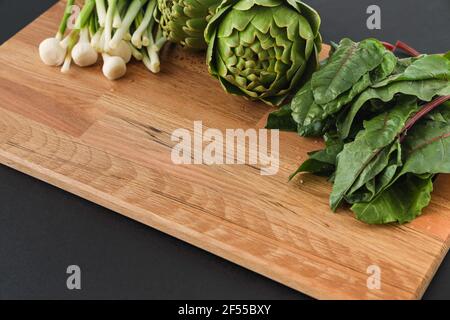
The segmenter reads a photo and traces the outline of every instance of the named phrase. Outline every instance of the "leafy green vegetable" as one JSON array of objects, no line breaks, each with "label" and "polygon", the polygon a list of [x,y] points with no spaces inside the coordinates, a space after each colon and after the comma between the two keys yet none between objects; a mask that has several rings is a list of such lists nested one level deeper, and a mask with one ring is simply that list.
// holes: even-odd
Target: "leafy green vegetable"
[{"label": "leafy green vegetable", "polygon": [[285,131],[297,131],[297,123],[293,120],[292,115],[292,110],[290,105],[285,105],[278,110],[273,112],[269,115],[266,127],[268,129],[277,129]]},{"label": "leafy green vegetable", "polygon": [[363,106],[365,106],[368,101],[376,99],[386,102],[392,101],[396,95],[400,93],[406,95],[416,96],[423,101],[430,101],[437,95],[449,95],[450,93],[449,81],[445,80],[423,80],[419,81],[408,81],[394,82],[386,86],[378,88],[369,88],[360,95],[351,106],[345,118],[342,118],[340,122],[337,123],[338,130],[342,138],[343,139],[347,138],[350,132],[354,120],[357,114]]},{"label": "leafy green vegetable", "polygon": [[394,222],[404,223],[412,220],[420,214],[423,208],[427,206],[431,198],[431,191],[433,190],[432,179],[437,173],[450,173],[450,111],[448,103],[445,109],[436,112],[416,126],[408,135],[403,145],[405,152],[405,163],[401,171],[397,176],[372,202],[358,203],[351,207],[361,221],[374,224]]},{"label": "leafy green vegetable", "polygon": [[349,191],[345,196],[345,200],[349,203],[362,202],[370,201],[378,194],[380,190],[384,189],[390,182],[399,168],[402,164],[402,158],[401,160],[402,152],[400,142],[397,140],[388,147],[384,148],[366,167],[361,173]]},{"label": "leafy green vegetable", "polygon": [[[322,69],[314,74],[312,80],[306,83],[303,87],[294,97],[290,104],[293,119],[298,125],[298,133],[303,136],[318,136],[323,134],[328,128],[333,119],[329,119],[362,92],[375,83],[388,77],[395,70],[397,59],[393,54],[385,49],[380,43],[375,44],[376,40],[369,40],[365,43],[357,44],[348,39],[344,39],[340,47],[332,57],[326,66]],[[318,86],[321,83],[325,83],[327,77],[335,76],[338,80],[342,75],[343,70],[354,76],[351,83],[346,83],[351,88],[327,103],[321,104],[316,97],[321,95],[320,91],[329,92],[323,87]],[[347,66],[348,60],[344,59],[345,55],[353,64],[357,61],[365,61],[368,54],[376,55],[380,54],[380,63],[372,70],[365,72],[362,76],[357,79],[353,71],[348,70],[349,66]],[[372,69],[372,65],[370,65],[365,69]],[[330,85],[335,86],[331,80]],[[316,83],[317,88],[314,88],[314,83]],[[339,65],[341,68],[336,71]],[[383,50],[381,54],[377,52]],[[338,88],[333,92],[338,92]],[[367,49],[368,46],[371,50]]]},{"label": "leafy green vegetable", "polygon": [[204,37],[204,33],[207,23],[214,13],[221,1],[217,0],[158,0],[158,7],[161,13],[160,24],[166,37],[171,41],[179,44],[184,47],[199,50],[206,49],[206,43]]},{"label": "leafy green vegetable", "polygon": [[420,174],[425,174],[450,173],[450,110],[447,103],[441,107],[445,108],[434,113],[439,116],[443,121],[436,121],[429,119],[424,119],[413,127],[408,133],[403,143],[405,151],[406,160],[401,174],[409,173]]},{"label": "leafy green vegetable", "polygon": [[361,202],[353,205],[351,208],[355,213],[357,218],[362,221],[371,224],[383,224],[395,222],[402,223],[409,222],[416,218],[429,203],[431,199],[431,193],[433,190],[432,176],[424,179],[414,175],[405,175],[387,190],[383,192],[374,200],[368,203]]},{"label": "leafy green vegetable", "polygon": [[416,102],[406,101],[404,105],[400,105],[389,112],[384,113],[364,123],[365,130],[361,131],[356,137],[354,141],[345,145],[342,152],[338,156],[338,161],[333,189],[330,198],[330,205],[334,212],[342,201],[347,193],[361,175],[370,177],[374,169],[377,170],[380,157],[387,156],[382,152],[385,147],[390,147],[393,141],[399,136],[411,115],[417,111],[418,107]]},{"label": "leafy green vegetable", "polygon": [[343,148],[343,144],[337,135],[332,135],[326,134],[325,137],[326,149],[309,153],[309,159],[302,164],[295,173],[290,176],[290,180],[294,178],[297,175],[302,172],[307,172],[322,176],[331,177],[335,170],[336,166],[336,161],[337,155],[341,152]]},{"label": "leafy green vegetable", "polygon": [[[399,59],[389,51],[379,47],[377,40],[371,39],[356,43],[344,38],[329,59],[296,94],[290,103],[272,114],[269,118],[268,127],[298,132],[302,136],[325,135],[326,149],[309,153],[309,157],[290,178],[304,171],[326,177],[334,183],[329,204],[334,212],[343,201],[350,204],[358,219],[373,224],[398,222],[405,223],[417,217],[430,202],[434,176],[441,173],[450,173],[450,101],[450,71],[450,55],[417,55],[411,58]],[[402,43],[403,48],[410,47]],[[367,56],[373,57],[369,62]]]},{"label": "leafy green vegetable", "polygon": [[444,57],[439,55],[430,55],[428,56],[424,56],[421,58],[417,59],[401,73],[392,76],[372,86],[372,87],[376,88],[383,87],[391,83],[398,81],[412,81],[433,79],[440,80],[450,80],[450,61]]},{"label": "leafy green vegetable", "polygon": [[320,24],[320,17],[316,11],[299,0],[223,0],[208,24],[205,33],[205,39],[208,44],[207,61],[209,72],[219,80],[225,91],[236,95],[240,95],[255,100],[260,100],[271,105],[280,105],[292,91],[302,85],[318,67],[318,56],[321,47]]},{"label": "leafy green vegetable", "polygon": [[340,95],[353,87],[363,75],[374,69],[380,65],[383,59],[386,49],[378,40],[372,39],[365,40],[359,43],[355,43],[349,39],[343,39],[338,48],[331,58],[326,67],[321,69],[312,76],[312,88],[316,103],[323,105],[332,101]]}]

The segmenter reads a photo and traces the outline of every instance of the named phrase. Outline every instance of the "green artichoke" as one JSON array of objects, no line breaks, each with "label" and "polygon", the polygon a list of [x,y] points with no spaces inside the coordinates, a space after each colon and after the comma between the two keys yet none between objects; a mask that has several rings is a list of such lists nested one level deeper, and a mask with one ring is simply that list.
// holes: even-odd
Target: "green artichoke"
[{"label": "green artichoke", "polygon": [[204,31],[208,21],[213,15],[221,0],[158,0],[158,8],[161,13],[160,24],[166,38],[170,41],[181,45],[187,48],[198,50],[206,49],[206,43],[204,39]]},{"label": "green artichoke", "polygon": [[218,78],[225,90],[230,93],[247,97],[253,100],[261,100],[270,105],[280,105],[293,89],[298,89],[300,85],[306,81],[316,69],[322,40],[319,31],[321,21],[317,12],[309,6],[298,0],[224,0],[218,8],[216,14],[211,18],[205,31],[205,39],[208,44],[207,57],[207,63],[211,74]]}]

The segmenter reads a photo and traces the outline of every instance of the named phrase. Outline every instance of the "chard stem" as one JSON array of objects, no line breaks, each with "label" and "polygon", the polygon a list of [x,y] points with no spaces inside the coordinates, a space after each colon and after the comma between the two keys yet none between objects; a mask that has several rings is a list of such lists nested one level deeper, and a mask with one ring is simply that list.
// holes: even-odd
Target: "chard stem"
[{"label": "chard stem", "polygon": [[420,56],[421,54],[416,50],[407,44],[401,41],[397,41],[396,46],[394,47],[398,48],[414,57]]},{"label": "chard stem", "polygon": [[422,107],[419,112],[418,112],[406,123],[405,127],[402,131],[400,141],[402,142],[406,136],[408,130],[409,130],[422,118],[430,112],[444,103],[450,100],[450,95],[446,96],[443,96],[439,97],[427,104]]},{"label": "chard stem", "polygon": [[397,45],[394,45],[388,42],[382,42],[386,49],[392,52],[396,51],[398,49],[408,54],[413,57],[416,57],[422,55],[418,51],[407,44],[401,41],[397,41],[396,44]]},{"label": "chard stem", "polygon": [[392,52],[394,52],[396,48],[394,45],[388,42],[382,42],[382,43],[385,47],[388,50]]}]

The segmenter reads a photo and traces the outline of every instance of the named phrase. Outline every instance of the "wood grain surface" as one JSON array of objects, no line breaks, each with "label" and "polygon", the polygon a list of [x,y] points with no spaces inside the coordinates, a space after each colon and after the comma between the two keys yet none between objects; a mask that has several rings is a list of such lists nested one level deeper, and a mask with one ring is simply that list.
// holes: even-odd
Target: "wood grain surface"
[{"label": "wood grain surface", "polygon": [[[171,133],[178,128],[193,130],[193,122],[201,120],[206,128],[261,128],[270,107],[225,94],[216,81],[207,75],[203,56],[174,48],[165,49],[162,59],[162,73],[152,75],[139,63],[130,64],[127,77],[115,82],[109,82],[102,76],[100,64],[88,69],[73,68],[69,75],[62,75],[57,68],[45,67],[39,59],[37,48],[41,40],[52,35],[56,29],[63,6],[59,3],[3,45],[0,50],[0,162],[42,180],[183,240],[314,297],[324,299],[416,299],[421,297],[448,249],[450,225],[450,177],[442,175],[438,180],[432,203],[420,218],[407,225],[371,226],[358,222],[346,208],[333,215],[328,206],[328,198],[331,187],[324,179],[305,174],[289,184],[288,177],[307,156],[307,152],[321,148],[322,141],[301,138],[294,134],[280,133],[280,170],[276,176],[261,176],[258,167],[247,165],[174,165],[170,157],[172,149]],[[367,267],[377,265],[381,270],[381,289],[369,289]]]}]

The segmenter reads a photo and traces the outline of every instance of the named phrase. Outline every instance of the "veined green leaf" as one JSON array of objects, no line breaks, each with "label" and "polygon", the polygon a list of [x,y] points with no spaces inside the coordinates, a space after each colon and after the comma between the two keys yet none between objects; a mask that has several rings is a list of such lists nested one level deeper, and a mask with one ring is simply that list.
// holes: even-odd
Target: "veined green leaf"
[{"label": "veined green leaf", "polygon": [[297,123],[293,120],[292,115],[292,111],[290,105],[291,104],[287,104],[280,108],[280,109],[273,112],[269,115],[266,127],[266,129],[278,129],[282,131],[292,131],[297,132]]},{"label": "veined green leaf", "polygon": [[[402,165],[401,156],[401,145],[397,138],[390,146],[383,149],[366,167],[361,173],[351,188],[345,196],[346,201],[350,203],[371,201],[387,184],[391,182],[398,168]],[[387,166],[390,169],[386,170]]]},{"label": "veined green leaf", "polygon": [[382,63],[374,70],[363,75],[353,86],[350,90],[344,93],[332,101],[324,105],[319,105],[314,99],[311,84],[309,83],[297,93],[291,104],[294,119],[298,124],[298,133],[303,136],[315,136],[322,135],[325,128],[328,122],[327,118],[336,113],[344,106],[351,102],[357,96],[375,82],[385,78],[391,74],[395,68],[397,59],[391,52],[386,51]]},{"label": "veined green leaf", "polygon": [[[292,106],[300,116],[296,118],[299,126],[299,134],[303,136],[321,135],[325,125],[328,121],[324,121],[332,115],[340,111],[342,107],[348,104],[358,95],[369,87],[374,83],[387,77],[393,72],[396,65],[397,59],[391,52],[386,51],[381,64],[372,71],[365,74],[356,82],[350,90],[342,94],[332,101],[324,105],[318,104],[314,99],[312,92],[312,88],[305,88],[298,93],[298,98],[293,100]],[[307,100],[305,103],[305,97]]]},{"label": "veined green leaf", "polygon": [[416,101],[409,101],[409,102],[399,106],[364,123],[364,130],[357,135],[354,141],[345,145],[343,150],[338,156],[336,175],[332,192],[330,198],[330,207],[335,211],[359,177],[387,146],[391,145],[401,132],[410,116],[418,110]]},{"label": "veined green leaf", "polygon": [[315,174],[321,176],[325,176],[330,177],[334,173],[336,166],[336,159],[338,155],[343,149],[343,143],[336,134],[334,135],[326,134],[324,138],[325,138],[326,147],[325,149],[309,153],[309,159],[304,162],[298,169],[295,173],[291,175],[290,179],[292,179],[298,174],[302,172],[307,172]]},{"label": "veined green leaf", "polygon": [[440,55],[425,55],[415,60],[411,65],[407,67],[403,73],[397,74],[387,78],[384,80],[371,86],[375,88],[383,87],[391,83],[398,81],[413,81],[433,79],[438,80],[450,80],[450,60]]},{"label": "veined green leaf", "polygon": [[312,78],[312,86],[315,102],[321,105],[331,102],[343,93],[351,89],[359,80],[362,76],[378,67],[382,62],[386,50],[378,40],[372,39],[367,39],[357,44],[349,39],[343,39],[336,51],[331,57],[329,62],[326,66],[315,73]]},{"label": "veined green leaf", "polygon": [[311,81],[308,81],[302,88],[294,97],[291,102],[292,117],[294,121],[298,124],[298,131],[299,135],[304,136],[318,136],[323,134],[324,129],[326,126],[326,121],[319,121],[306,125],[304,123],[308,113],[313,111],[320,107],[315,103],[313,94],[311,88]]},{"label": "veined green leaf", "polygon": [[430,119],[423,119],[410,130],[403,144],[404,146],[406,160],[401,174],[411,173],[418,174],[425,174],[450,173],[450,111],[448,104],[444,104],[431,115],[438,116],[442,119],[446,119],[446,122],[440,121],[434,121]]},{"label": "veined green leaf", "polygon": [[450,173],[450,111],[448,103],[444,105],[414,126],[403,143],[405,162],[401,171],[371,202],[363,202],[353,205],[352,210],[356,213],[357,218],[365,222],[374,224],[396,222],[403,223],[411,221],[421,213],[422,209],[428,205],[431,199],[432,183],[432,177],[439,173]]},{"label": "veined green leaf", "polygon": [[399,179],[390,187],[384,191],[376,198],[372,201],[367,203],[362,202],[353,205],[351,208],[355,213],[358,219],[369,224],[383,224],[396,222],[403,223],[409,222],[421,214],[422,210],[428,205],[431,199],[431,193],[433,189],[432,176],[425,178],[420,177],[412,174],[408,174]]},{"label": "veined green leaf", "polygon": [[449,81],[443,80],[423,80],[419,81],[407,81],[395,82],[387,86],[379,88],[370,88],[363,92],[351,106],[345,118],[341,121],[337,123],[337,127],[342,139],[347,138],[350,132],[354,120],[357,114],[364,105],[369,101],[373,99],[377,99],[385,102],[392,101],[395,95],[399,94],[399,93],[418,97],[421,101],[430,101],[437,95],[450,95],[450,90]]}]

